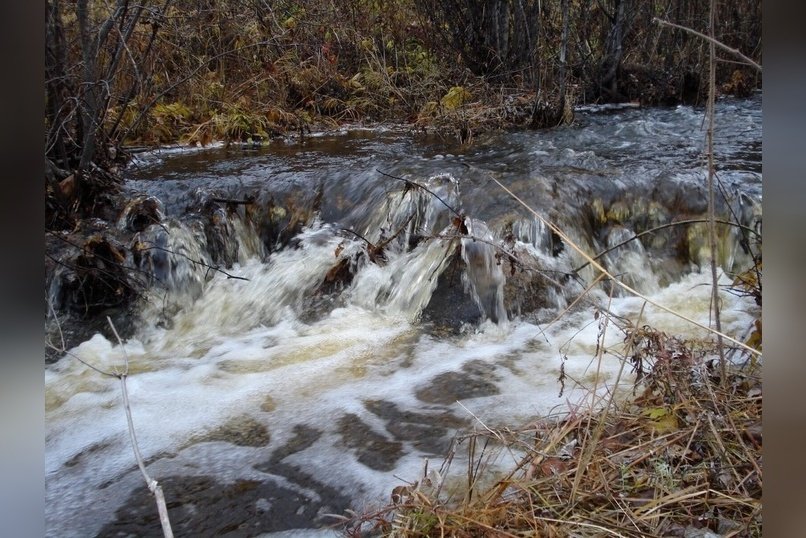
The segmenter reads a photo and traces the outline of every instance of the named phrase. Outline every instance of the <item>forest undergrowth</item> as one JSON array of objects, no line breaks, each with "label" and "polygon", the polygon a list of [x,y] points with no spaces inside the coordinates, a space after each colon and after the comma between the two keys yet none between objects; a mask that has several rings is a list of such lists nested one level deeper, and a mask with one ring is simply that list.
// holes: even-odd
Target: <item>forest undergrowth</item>
[{"label": "forest undergrowth", "polygon": [[[707,5],[669,0],[636,3],[622,0],[591,4],[572,0],[553,2],[490,0],[427,0],[343,0],[332,2],[255,2],[244,0],[194,3],[169,0],[136,6],[124,0],[111,5],[83,0],[74,8],[54,0],[48,3],[46,85],[47,154],[58,169],[69,170],[71,145],[81,146],[82,129],[99,127],[98,156],[114,160],[123,147],[175,143],[203,145],[215,140],[264,143],[273,137],[347,125],[395,122],[469,141],[474,133],[492,129],[553,126],[573,119],[568,109],[578,103],[634,101],[645,105],[705,102],[707,49],[698,38],[657,25],[656,18],[703,31],[707,23]],[[760,59],[760,3],[745,0],[724,7],[716,38]],[[747,96],[762,83],[755,71],[733,61],[718,66],[717,76],[722,93]]]}]

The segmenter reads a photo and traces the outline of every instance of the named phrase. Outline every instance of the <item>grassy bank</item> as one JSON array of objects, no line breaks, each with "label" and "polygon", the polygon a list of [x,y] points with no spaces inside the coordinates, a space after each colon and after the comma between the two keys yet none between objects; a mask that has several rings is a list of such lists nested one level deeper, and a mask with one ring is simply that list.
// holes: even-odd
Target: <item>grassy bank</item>
[{"label": "grassy bank", "polygon": [[[712,358],[713,351],[696,342],[685,342],[645,327],[627,334],[629,354],[625,361],[635,374],[634,383],[620,397],[609,396],[557,416],[538,417],[525,428],[494,430],[480,424],[476,432],[457,438],[452,452],[438,472],[427,472],[415,483],[395,488],[389,506],[349,521],[348,530],[354,535],[371,528],[389,536],[415,537],[430,536],[762,536],[762,390],[760,365],[751,360],[733,365],[726,380],[719,379]],[[466,451],[469,462],[466,469],[451,469],[451,462],[459,451]],[[492,471],[491,460],[518,460],[507,472]]]},{"label": "grassy bank", "polygon": [[[570,120],[567,108],[576,103],[634,101],[644,104],[705,103],[707,47],[701,39],[655,23],[655,17],[703,32],[707,24],[707,5],[670,0],[635,3],[616,0],[594,4],[572,0],[552,2],[492,0],[340,0],[333,2],[254,2],[245,0],[144,2],[142,9],[123,1],[115,6],[85,0],[75,6],[52,0],[48,3],[46,85],[47,154],[58,168],[69,170],[88,126],[100,127],[97,160],[103,162],[108,146],[175,143],[205,144],[213,140],[267,139],[273,136],[352,123],[398,122],[471,141],[473,132],[512,127],[548,127]],[[758,60],[760,56],[760,2],[744,0],[722,8],[716,38]],[[746,65],[723,61],[716,70],[721,92],[744,96],[761,85],[761,76]]]}]

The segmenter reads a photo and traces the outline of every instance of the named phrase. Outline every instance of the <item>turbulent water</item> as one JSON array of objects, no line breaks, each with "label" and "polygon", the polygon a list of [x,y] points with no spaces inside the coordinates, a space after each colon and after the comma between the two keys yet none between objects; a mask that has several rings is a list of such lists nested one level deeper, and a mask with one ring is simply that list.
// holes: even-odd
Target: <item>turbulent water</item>
[{"label": "turbulent water", "polygon": [[[686,336],[705,336],[705,331],[604,283],[574,302],[598,276],[578,252],[497,185],[497,179],[539,214],[556,223],[569,239],[591,255],[617,247],[600,258],[609,272],[661,304],[709,326],[709,253],[703,222],[662,229],[618,247],[637,233],[677,220],[702,220],[705,214],[703,113],[699,108],[681,107],[662,109],[583,109],[573,126],[544,131],[489,135],[467,147],[406,131],[348,130],[258,149],[236,147],[150,154],[132,165],[127,189],[159,200],[161,222],[142,230],[138,240],[149,247],[138,263],[151,280],[133,335],[122,347],[98,334],[70,352],[100,369],[120,369],[128,356],[128,388],[137,438],[150,474],[163,485],[177,536],[330,535],[328,514],[369,510],[386,502],[393,487],[420,478],[425,458],[438,467],[455,434],[475,428],[522,425],[537,415],[565,410],[594,390],[613,390],[620,368],[623,333],[614,321],[603,331],[603,307],[620,318]],[[49,536],[159,535],[157,512],[134,461],[117,379],[105,377],[69,356],[46,368],[46,520]],[[716,146],[722,217],[761,231],[761,96],[751,99],[718,103]],[[752,234],[723,226],[719,238],[721,285],[751,262]],[[739,339],[745,338],[758,308],[750,298],[722,292],[722,330]],[[558,380],[561,364],[567,377],[562,395]],[[252,203],[228,205],[220,200],[247,200]],[[607,351],[596,360],[597,342]],[[627,367],[620,383],[630,382]]]}]

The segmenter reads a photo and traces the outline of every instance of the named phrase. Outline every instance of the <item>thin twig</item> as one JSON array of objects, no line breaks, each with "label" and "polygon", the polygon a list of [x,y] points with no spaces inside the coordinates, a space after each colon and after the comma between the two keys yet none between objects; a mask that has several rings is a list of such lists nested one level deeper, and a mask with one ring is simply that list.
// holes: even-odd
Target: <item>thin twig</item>
[{"label": "thin twig", "polygon": [[715,42],[713,38],[716,12],[716,0],[711,0],[709,12],[709,33],[711,38],[709,42],[709,88],[707,102],[707,113],[708,125],[706,133],[707,155],[707,168],[708,214],[708,233],[710,253],[710,265],[712,280],[712,305],[715,327],[718,332],[717,339],[721,379],[723,386],[727,386],[727,372],[725,351],[721,334],[721,308],[719,294],[717,267],[717,255],[715,194],[714,177],[715,173],[714,148],[715,104],[716,85]]},{"label": "thin twig", "polygon": [[654,16],[653,21],[654,22],[661,25],[679,29],[692,34],[738,57],[745,63],[762,72],[762,66],[746,56],[736,49],[729,47],[726,45],[715,39],[690,28],[683,26],[655,17]]},{"label": "thin twig", "polygon": [[162,489],[158,482],[150,477],[146,469],[139,447],[136,437],[131,411],[126,382],[128,374],[129,364],[128,355],[121,339],[110,317],[107,315],[107,320],[114,334],[123,353],[125,366],[124,371],[116,376],[120,380],[129,433],[134,454],[139,468],[144,478],[149,489],[156,498],[157,505],[163,532],[165,538],[173,538],[173,534]]},{"label": "thin twig", "polygon": [[610,277],[614,283],[621,287],[630,293],[642,299],[658,308],[705,330],[713,334],[720,335],[725,339],[733,343],[755,355],[762,356],[761,352],[735,339],[656,302],[642,294],[625,283],[617,279],[599,263],[577,245],[558,227],[553,223],[543,217],[494,177],[490,176],[493,181],[526,209],[550,228],[562,239],[581,255],[585,259],[598,270]]},{"label": "thin twig", "polygon": [[571,525],[578,526],[595,529],[620,538],[626,538],[625,536],[605,527],[589,523],[582,522],[570,520],[563,520],[539,516],[540,515],[536,515],[535,518],[542,521]]},{"label": "thin twig", "polygon": [[432,195],[454,214],[461,219],[465,217],[457,211],[440,197],[432,191],[426,187],[414,181],[403,178],[386,173],[376,168],[376,172],[377,172],[386,177],[393,179],[399,180],[405,182],[407,185],[416,187],[425,191]]},{"label": "thin twig", "polygon": [[[608,416],[610,406],[608,404],[601,414],[595,429],[592,435],[583,440],[583,444],[578,462],[570,495],[570,502],[573,503],[576,497],[579,486],[585,473],[587,467],[593,457],[596,447],[603,431],[605,422]],[[602,325],[600,341],[597,352],[597,370],[594,379],[593,389],[591,392],[591,408],[594,408],[601,369],[601,365],[605,348],[605,340],[609,324],[610,316],[606,315],[602,321]],[[590,427],[593,415],[589,413],[585,432],[590,431]],[[608,311],[612,303],[613,292],[615,288],[611,288],[608,300]],[[611,401],[615,396],[615,392],[611,397]],[[623,368],[624,361],[621,362]]]},{"label": "thin twig", "polygon": [[[159,250],[182,257],[193,263],[221,273],[227,276],[228,279],[234,279],[246,281],[250,280],[249,278],[232,275],[216,266],[212,266],[200,260],[196,260],[184,254],[151,244],[153,245],[151,246],[143,248],[142,250]],[[151,242],[143,242],[147,244]]]}]

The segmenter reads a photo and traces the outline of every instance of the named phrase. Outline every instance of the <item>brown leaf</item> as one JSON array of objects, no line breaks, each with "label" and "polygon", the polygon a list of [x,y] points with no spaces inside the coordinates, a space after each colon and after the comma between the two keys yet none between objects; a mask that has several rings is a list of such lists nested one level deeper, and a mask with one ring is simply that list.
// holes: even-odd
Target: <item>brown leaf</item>
[{"label": "brown leaf", "polygon": [[72,199],[75,192],[76,182],[74,173],[73,173],[58,183],[60,192],[64,198],[69,200]]},{"label": "brown leaf", "polygon": [[747,427],[746,427],[743,433],[745,438],[746,438],[758,446],[762,445],[762,422],[757,422]]},{"label": "brown leaf", "polygon": [[563,459],[558,457],[547,457],[540,465],[540,470],[543,476],[556,476],[565,473],[570,467],[570,460]]}]

